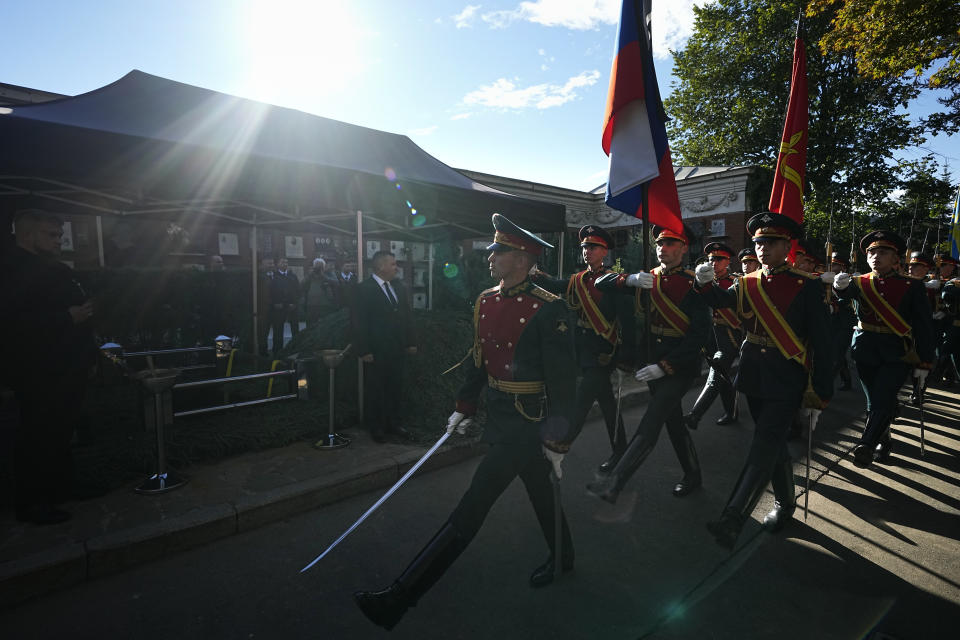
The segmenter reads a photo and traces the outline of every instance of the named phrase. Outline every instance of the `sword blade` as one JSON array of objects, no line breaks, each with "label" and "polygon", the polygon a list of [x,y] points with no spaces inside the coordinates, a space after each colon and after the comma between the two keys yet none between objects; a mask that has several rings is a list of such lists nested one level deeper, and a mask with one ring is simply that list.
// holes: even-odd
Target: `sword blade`
[{"label": "sword blade", "polygon": [[449,437],[451,433],[445,433],[384,495],[322,553],[300,571],[302,573],[308,570],[324,557],[352,532],[403,485],[422,465]]},{"label": "sword blade", "polygon": [[923,402],[924,398],[924,393],[921,388],[920,394],[919,411],[920,433],[920,449],[921,457],[925,457],[925,435],[924,412]]},{"label": "sword blade", "polygon": [[807,521],[808,511],[808,507],[810,488],[810,464],[812,453],[812,438],[815,425],[815,420],[813,412],[811,410],[808,426],[808,442],[806,462],[805,488],[804,499],[804,521]]},{"label": "sword blade", "polygon": [[554,556],[554,578],[559,579],[562,572],[563,546],[562,537],[562,520],[560,486],[560,480],[555,471],[551,469],[550,474],[553,491],[554,505],[554,547],[555,551]]}]

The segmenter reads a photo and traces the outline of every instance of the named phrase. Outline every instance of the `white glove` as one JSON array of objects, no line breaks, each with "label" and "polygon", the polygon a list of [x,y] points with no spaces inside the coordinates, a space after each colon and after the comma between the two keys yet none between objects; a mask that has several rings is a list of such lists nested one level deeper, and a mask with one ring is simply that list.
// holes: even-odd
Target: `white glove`
[{"label": "white glove", "polygon": [[934,320],[939,320],[943,319],[946,315],[945,311],[939,310],[935,312],[934,311],[933,316],[932,316]]},{"label": "white glove", "polygon": [[536,274],[539,270],[538,266],[539,265],[535,264],[528,270],[528,275],[532,276]]},{"label": "white glove", "polygon": [[934,279],[924,283],[924,286],[928,289],[934,290],[938,290],[941,286],[941,280]]},{"label": "white glove", "polygon": [[843,272],[835,275],[833,282],[833,287],[838,290],[842,290],[846,289],[849,285],[851,281],[852,276],[850,274]]},{"label": "white glove", "polygon": [[814,431],[817,425],[820,416],[822,412],[822,410],[814,408],[804,408],[803,411],[804,416],[808,421],[809,426],[810,424],[811,431]]},{"label": "white glove", "polygon": [[635,379],[641,382],[655,380],[663,377],[666,375],[663,369],[659,365],[653,364],[642,368],[636,372]]},{"label": "white glove", "polygon": [[565,455],[551,450],[544,446],[542,446],[543,452],[548,461],[552,464],[553,470],[558,480],[562,478],[562,470],[561,465]]},{"label": "white glove", "polygon": [[820,278],[823,283],[830,284],[834,282],[836,275],[832,272],[828,272],[821,273]]},{"label": "white glove", "polygon": [[704,285],[714,281],[716,275],[714,267],[709,263],[705,263],[698,265],[695,271],[695,280],[698,285]]},{"label": "white glove", "polygon": [[917,379],[921,386],[922,386],[929,373],[928,369],[915,368],[913,373],[913,377]]},{"label": "white glove", "polygon": [[653,287],[654,277],[651,273],[641,271],[627,276],[625,283],[628,286],[645,289],[650,289]]},{"label": "white glove", "polygon": [[472,418],[465,416],[462,412],[455,411],[448,419],[446,430],[447,434],[452,434],[455,429],[458,434],[463,435],[466,433],[466,428],[473,422]]}]

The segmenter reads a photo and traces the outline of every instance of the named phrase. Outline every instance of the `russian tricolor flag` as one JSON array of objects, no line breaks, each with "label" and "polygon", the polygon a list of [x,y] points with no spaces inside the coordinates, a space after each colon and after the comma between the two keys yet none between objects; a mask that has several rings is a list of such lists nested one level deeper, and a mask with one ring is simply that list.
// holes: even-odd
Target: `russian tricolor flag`
[{"label": "russian tricolor flag", "polygon": [[649,24],[651,0],[623,0],[617,49],[612,66],[602,141],[603,150],[609,157],[609,173],[605,203],[610,207],[642,218],[642,191],[644,183],[649,183],[648,193],[649,222],[682,233],[681,212],[665,126],[666,117],[662,107],[653,61]]}]

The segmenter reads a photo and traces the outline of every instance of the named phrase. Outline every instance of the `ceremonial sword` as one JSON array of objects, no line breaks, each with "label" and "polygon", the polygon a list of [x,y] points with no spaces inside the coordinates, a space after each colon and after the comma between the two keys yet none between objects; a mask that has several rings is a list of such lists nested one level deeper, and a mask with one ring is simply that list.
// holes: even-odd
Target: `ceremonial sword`
[{"label": "ceremonial sword", "polygon": [[388,491],[321,554],[317,557],[300,571],[301,574],[309,569],[325,556],[353,531],[403,485],[444,442],[450,437],[452,430],[444,433],[440,438]]},{"label": "ceremonial sword", "polygon": [[804,500],[804,520],[806,523],[808,512],[808,505],[810,489],[810,463],[812,455],[812,439],[815,426],[815,414],[812,408],[809,415],[808,432],[808,441],[806,465],[805,487]]}]

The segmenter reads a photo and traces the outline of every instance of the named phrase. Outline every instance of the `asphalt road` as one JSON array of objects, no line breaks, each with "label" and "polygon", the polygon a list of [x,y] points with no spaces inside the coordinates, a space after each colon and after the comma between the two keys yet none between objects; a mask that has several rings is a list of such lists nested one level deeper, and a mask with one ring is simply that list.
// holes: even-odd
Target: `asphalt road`
[{"label": "asphalt road", "polygon": [[[521,484],[516,481],[501,498],[472,544],[448,572],[392,632],[391,637],[418,639],[744,638],[855,639],[882,632],[893,638],[956,638],[960,614],[960,488],[958,396],[931,395],[927,416],[927,456],[920,461],[913,408],[907,408],[896,430],[895,464],[863,471],[837,459],[854,444],[851,429],[862,410],[861,395],[840,393],[819,430],[809,517],[775,536],[760,531],[758,522],[773,500],[766,494],[732,555],[715,544],[703,524],[719,515],[746,454],[753,425],[748,417],[730,428],[711,424],[720,411],[717,402],[694,436],[704,471],[704,489],[679,500],[670,491],[682,474],[666,434],[614,507],[598,501],[583,491],[597,463],[608,454],[605,434],[598,421],[589,424],[564,464],[563,493],[577,552],[577,569],[546,589],[529,589],[528,573],[548,555]],[[352,591],[386,587],[443,522],[467,486],[478,459],[417,476],[324,560],[304,575],[298,572],[380,497],[371,493],[40,599],[0,614],[0,638],[272,639],[277,638],[379,638],[387,634],[367,621],[352,602]],[[642,405],[624,412],[631,433],[644,409]],[[794,442],[795,459],[802,458],[806,442]],[[797,483],[803,487],[803,466],[796,465]]]}]

